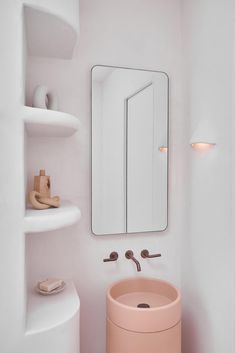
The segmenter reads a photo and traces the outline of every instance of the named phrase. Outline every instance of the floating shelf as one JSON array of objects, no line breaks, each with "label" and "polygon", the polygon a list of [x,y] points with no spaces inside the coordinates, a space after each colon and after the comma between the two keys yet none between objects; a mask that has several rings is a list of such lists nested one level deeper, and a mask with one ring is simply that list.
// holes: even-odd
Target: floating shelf
[{"label": "floating shelf", "polygon": [[[51,1],[40,1],[40,6],[45,6],[49,8],[39,8],[33,4],[30,7],[30,4],[24,6],[24,12],[25,34],[28,54],[29,56],[58,58],[63,59],[72,59],[74,48],[77,42],[79,30],[78,8],[77,1],[73,1],[73,4],[68,4],[68,8],[73,9],[69,15],[66,15],[64,9],[67,7],[61,4],[63,3],[58,4],[55,2],[56,11],[62,7],[62,11],[60,10],[56,15],[53,10],[49,9]],[[73,14],[77,12],[77,16]],[[24,1],[29,3],[29,0]],[[33,2],[38,2],[34,0]]]},{"label": "floating shelf", "polygon": [[69,202],[62,202],[61,207],[57,208],[52,208],[43,210],[27,209],[25,214],[24,221],[24,233],[34,233],[50,231],[59,229],[67,227],[74,224],[79,221],[81,217],[81,213],[78,207]]},{"label": "floating shelf", "polygon": [[75,287],[72,281],[67,282],[64,291],[56,295],[47,296],[43,296],[37,293],[35,289],[32,289],[28,294],[27,312],[26,331],[26,335],[32,334],[36,334],[42,332],[47,331],[61,325],[72,318],[76,314],[80,307],[80,301]]},{"label": "floating shelf", "polygon": [[80,124],[79,119],[72,115],[67,113],[56,111],[29,107],[25,106],[23,110],[23,118],[27,134],[32,137],[67,137],[71,136],[78,131]]}]

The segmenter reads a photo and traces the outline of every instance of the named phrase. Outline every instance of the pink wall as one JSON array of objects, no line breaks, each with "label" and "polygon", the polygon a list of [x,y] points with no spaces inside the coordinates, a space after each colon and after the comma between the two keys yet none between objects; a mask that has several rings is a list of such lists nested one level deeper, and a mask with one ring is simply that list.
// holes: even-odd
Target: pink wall
[{"label": "pink wall", "polygon": [[[135,266],[124,258],[125,250],[131,248],[140,259],[140,251],[144,248],[162,253],[162,259],[141,261],[143,272],[139,275],[154,276],[167,279],[180,286],[180,240],[185,228],[184,222],[187,218],[184,214],[185,196],[184,192],[185,178],[185,150],[183,144],[186,140],[184,121],[181,108],[181,48],[180,25],[180,7],[178,1],[158,0],[137,1],[84,0],[80,1],[81,33],[73,62],[60,60],[30,58],[28,62],[27,97],[28,104],[30,104],[34,87],[42,83],[54,88],[58,93],[61,110],[77,115],[82,121],[81,132],[70,139],[58,139],[54,141],[43,139],[29,140],[28,173],[30,177],[44,166],[52,178],[54,193],[75,201],[81,208],[83,217],[79,225],[65,230],[28,237],[27,246],[28,273],[31,285],[40,278],[50,275],[58,275],[74,279],[81,299],[81,327],[82,353],[105,353],[105,293],[107,286],[117,279],[137,275]],[[166,71],[170,77],[170,105],[171,119],[170,142],[171,146],[169,188],[169,228],[162,233],[114,236],[92,236],[91,231],[90,143],[91,101],[91,67],[96,64],[116,65]],[[103,263],[102,259],[108,256],[112,250],[117,250],[120,255],[119,263]]]}]

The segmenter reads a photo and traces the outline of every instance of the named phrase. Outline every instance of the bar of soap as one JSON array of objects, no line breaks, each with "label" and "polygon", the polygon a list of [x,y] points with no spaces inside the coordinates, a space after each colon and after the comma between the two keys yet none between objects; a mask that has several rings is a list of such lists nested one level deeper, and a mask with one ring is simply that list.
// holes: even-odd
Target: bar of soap
[{"label": "bar of soap", "polygon": [[46,292],[50,292],[55,289],[62,285],[62,282],[64,282],[60,279],[55,279],[51,278],[39,283],[39,287],[41,291],[42,290]]}]

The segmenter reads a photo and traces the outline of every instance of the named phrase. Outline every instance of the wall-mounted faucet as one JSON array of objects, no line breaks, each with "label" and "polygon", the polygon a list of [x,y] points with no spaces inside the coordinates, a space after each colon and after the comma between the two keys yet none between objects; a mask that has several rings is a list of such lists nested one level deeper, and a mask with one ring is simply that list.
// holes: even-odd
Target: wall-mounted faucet
[{"label": "wall-mounted faucet", "polygon": [[128,259],[130,259],[135,262],[137,269],[138,273],[139,272],[141,271],[141,267],[139,262],[134,256],[134,254],[132,250],[128,250],[127,252],[126,250],[125,257]]},{"label": "wall-mounted faucet", "polygon": [[102,259],[104,260],[102,261],[105,262],[117,261],[118,257],[118,253],[114,251],[110,253],[109,258]]},{"label": "wall-mounted faucet", "polygon": [[146,249],[145,249],[141,251],[141,254],[142,258],[150,258],[161,257],[161,254],[160,253],[156,254],[154,254],[150,255],[148,250]]}]

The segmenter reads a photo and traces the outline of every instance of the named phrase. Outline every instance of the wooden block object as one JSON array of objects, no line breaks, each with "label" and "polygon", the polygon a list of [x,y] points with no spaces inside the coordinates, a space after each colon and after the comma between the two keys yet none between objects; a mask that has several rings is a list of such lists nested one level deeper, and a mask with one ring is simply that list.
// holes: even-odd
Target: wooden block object
[{"label": "wooden block object", "polygon": [[40,210],[47,209],[51,207],[51,206],[40,202],[38,199],[40,197],[40,193],[39,193],[36,191],[31,191],[29,194],[29,200],[30,204],[34,207],[33,208]]},{"label": "wooden block object", "polygon": [[51,196],[50,178],[50,176],[46,176],[45,170],[40,170],[40,172],[39,176],[35,176],[34,179],[34,191],[38,192],[43,197],[45,197],[50,198]]},{"label": "wooden block object", "polygon": [[40,193],[39,193],[36,191],[31,191],[29,194],[29,201],[32,206],[36,209],[42,210],[43,209],[47,209],[51,207],[57,208],[60,207],[60,198],[61,197],[57,196],[51,198],[41,197]]},{"label": "wooden block object", "polygon": [[49,205],[48,206],[57,208],[60,207],[60,198],[59,196],[55,196],[51,198],[48,198],[39,196],[38,199],[39,202],[45,205]]}]

